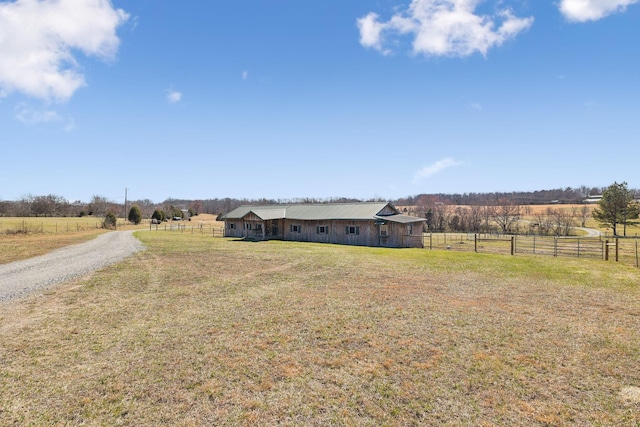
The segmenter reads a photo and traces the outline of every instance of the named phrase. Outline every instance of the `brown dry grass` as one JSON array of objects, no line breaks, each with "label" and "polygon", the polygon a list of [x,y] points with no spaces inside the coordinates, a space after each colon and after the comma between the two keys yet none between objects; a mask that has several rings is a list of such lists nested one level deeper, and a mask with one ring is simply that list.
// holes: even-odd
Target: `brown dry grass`
[{"label": "brown dry grass", "polygon": [[[14,218],[0,217],[0,264],[21,260],[45,254],[51,251],[62,247],[85,242],[107,231],[101,228],[102,219],[93,217],[73,218]],[[135,226],[120,219],[118,225],[118,230],[139,229],[149,228],[148,223]]]},{"label": "brown dry grass", "polygon": [[549,209],[562,211],[568,213],[574,212],[577,214],[581,211],[583,207],[587,207],[590,214],[593,209],[598,206],[595,204],[586,204],[588,205],[580,204],[548,204],[544,205],[523,205],[521,209],[526,210],[526,215],[534,215],[545,214]]},{"label": "brown dry grass", "polygon": [[12,234],[4,235],[0,234],[0,264],[21,260],[36,256],[45,254],[55,249],[87,241],[106,231],[99,229],[91,229],[71,233],[57,234],[47,234],[43,233],[27,234]]},{"label": "brown dry grass", "polygon": [[250,243],[190,234],[147,232],[140,234],[149,250],[89,278],[2,307],[0,318],[0,425],[9,425],[389,425],[637,425],[640,421],[640,403],[632,398],[640,382],[640,295],[638,270],[610,263],[416,250],[396,250],[281,242]]}]

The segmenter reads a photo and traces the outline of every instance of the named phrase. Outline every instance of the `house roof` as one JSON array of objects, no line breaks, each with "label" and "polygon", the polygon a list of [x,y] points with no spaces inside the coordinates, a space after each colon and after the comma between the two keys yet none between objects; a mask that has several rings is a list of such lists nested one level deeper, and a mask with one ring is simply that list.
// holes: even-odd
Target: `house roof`
[{"label": "house roof", "polygon": [[399,214],[398,210],[389,203],[383,202],[365,202],[359,203],[319,204],[266,205],[262,206],[240,206],[222,217],[226,220],[233,219],[241,219],[251,212],[263,220],[283,219],[304,220],[375,220],[379,219],[402,223],[421,222],[426,220],[419,218]]}]

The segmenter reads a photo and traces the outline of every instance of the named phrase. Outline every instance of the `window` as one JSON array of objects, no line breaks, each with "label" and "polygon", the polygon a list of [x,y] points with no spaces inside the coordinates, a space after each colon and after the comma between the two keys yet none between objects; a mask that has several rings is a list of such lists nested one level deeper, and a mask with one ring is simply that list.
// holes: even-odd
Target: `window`
[{"label": "window", "polygon": [[236,229],[236,224],[234,223],[229,223],[229,229]]},{"label": "window", "polygon": [[380,225],[380,237],[388,237],[388,225]]},{"label": "window", "polygon": [[301,233],[301,225],[291,225],[290,227],[290,231],[293,232],[297,233]]},{"label": "window", "polygon": [[346,234],[354,234],[359,235],[359,226],[346,226]]},{"label": "window", "polygon": [[329,233],[328,228],[328,226],[317,226],[317,234],[327,234]]},{"label": "window", "polygon": [[407,225],[407,231],[408,235],[411,235],[412,233],[412,225]]},{"label": "window", "polygon": [[259,224],[255,224],[255,230],[261,230],[262,228],[262,224],[258,223]]},{"label": "window", "polygon": [[245,223],[245,229],[247,230],[251,230],[251,223]]}]

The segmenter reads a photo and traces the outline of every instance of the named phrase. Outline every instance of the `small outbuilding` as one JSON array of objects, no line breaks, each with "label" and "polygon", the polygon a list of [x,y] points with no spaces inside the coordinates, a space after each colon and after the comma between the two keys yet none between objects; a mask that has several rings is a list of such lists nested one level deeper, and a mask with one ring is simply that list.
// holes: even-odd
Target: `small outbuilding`
[{"label": "small outbuilding", "polygon": [[261,240],[277,239],[291,241],[328,243],[380,247],[423,247],[423,226],[426,219],[401,214],[392,204],[385,202],[368,202],[360,203],[310,204],[271,205],[257,206],[240,206],[222,217],[225,224],[225,237],[250,238]]}]

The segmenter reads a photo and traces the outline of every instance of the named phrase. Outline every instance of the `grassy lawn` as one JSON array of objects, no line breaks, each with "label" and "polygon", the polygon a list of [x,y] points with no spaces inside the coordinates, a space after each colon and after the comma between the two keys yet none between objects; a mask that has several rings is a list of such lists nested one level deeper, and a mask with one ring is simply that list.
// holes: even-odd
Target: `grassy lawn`
[{"label": "grassy lawn", "polygon": [[0,425],[277,425],[570,425],[639,425],[640,415],[640,270],[626,265],[578,259],[497,255],[414,249],[387,249],[284,242],[248,243],[196,234],[145,231],[138,234],[148,249],[123,262],[82,280],[0,307]]}]

